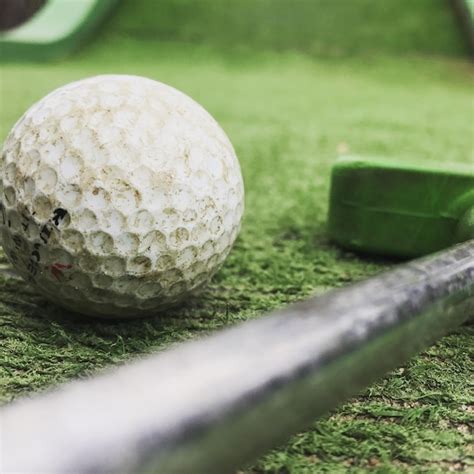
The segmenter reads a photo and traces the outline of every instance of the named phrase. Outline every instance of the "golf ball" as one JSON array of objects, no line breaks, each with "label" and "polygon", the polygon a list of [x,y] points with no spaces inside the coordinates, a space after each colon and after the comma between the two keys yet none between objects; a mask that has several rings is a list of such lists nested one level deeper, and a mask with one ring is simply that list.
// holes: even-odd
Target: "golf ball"
[{"label": "golf ball", "polygon": [[200,106],[186,95],[167,85],[142,77],[119,75],[103,75],[75,82],[55,90],[30,108],[15,125],[6,140],[0,160],[0,237],[5,253],[20,274],[52,301],[75,312],[108,317],[131,317],[149,314],[176,304],[209,281],[227,256],[239,231],[243,209],[244,189],[239,163],[229,139],[213,118]]}]

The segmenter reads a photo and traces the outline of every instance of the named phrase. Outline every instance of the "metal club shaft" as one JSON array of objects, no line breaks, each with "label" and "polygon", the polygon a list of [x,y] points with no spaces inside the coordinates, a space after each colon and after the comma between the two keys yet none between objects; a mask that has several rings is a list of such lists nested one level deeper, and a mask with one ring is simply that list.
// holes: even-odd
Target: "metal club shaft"
[{"label": "metal club shaft", "polygon": [[194,473],[231,472],[311,424],[313,420],[339,404],[474,314],[474,239],[441,253],[400,266],[392,271],[340,290],[336,290],[254,320],[112,370],[89,380],[72,382],[43,395],[14,402],[0,410],[0,472],[23,471],[56,473],[155,472]]}]

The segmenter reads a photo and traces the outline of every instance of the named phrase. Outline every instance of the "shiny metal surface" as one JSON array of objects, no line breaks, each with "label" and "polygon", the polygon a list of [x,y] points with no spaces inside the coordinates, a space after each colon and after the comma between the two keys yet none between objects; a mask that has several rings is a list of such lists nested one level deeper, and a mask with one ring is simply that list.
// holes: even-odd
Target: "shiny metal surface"
[{"label": "shiny metal surface", "polygon": [[343,289],[330,292],[266,316],[223,331],[204,339],[184,344],[169,351],[137,361],[90,380],[73,382],[47,394],[13,403],[0,411],[1,460],[0,471],[85,472],[164,472],[230,472],[285,440],[389,370],[404,362],[412,355],[474,314],[474,240],[446,251],[399,267],[389,272]]}]

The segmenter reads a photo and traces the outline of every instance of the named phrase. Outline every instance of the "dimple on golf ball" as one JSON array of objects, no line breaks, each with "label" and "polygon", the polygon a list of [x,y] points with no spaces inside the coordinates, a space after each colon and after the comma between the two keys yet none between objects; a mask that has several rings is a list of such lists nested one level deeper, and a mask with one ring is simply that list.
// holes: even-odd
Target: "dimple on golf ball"
[{"label": "dimple on golf ball", "polygon": [[170,86],[142,77],[119,75],[103,75],[75,82],[55,90],[30,108],[15,125],[6,140],[0,162],[0,238],[7,256],[19,273],[52,301],[70,310],[92,315],[112,317],[133,317],[152,313],[176,304],[209,281],[227,256],[239,231],[243,210],[244,189],[239,163],[229,139],[211,116],[192,99]]}]

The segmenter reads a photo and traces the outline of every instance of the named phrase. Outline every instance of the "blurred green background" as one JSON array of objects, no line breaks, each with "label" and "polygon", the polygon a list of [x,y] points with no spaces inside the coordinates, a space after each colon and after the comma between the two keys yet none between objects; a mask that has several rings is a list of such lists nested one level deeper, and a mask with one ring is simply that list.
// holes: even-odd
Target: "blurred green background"
[{"label": "blurred green background", "polygon": [[131,36],[139,39],[207,44],[226,51],[265,49],[284,51],[295,50],[314,55],[341,56],[357,53],[412,53],[441,54],[461,56],[467,52],[449,2],[445,0],[295,0],[240,0],[236,1],[194,0],[168,0],[162,1],[138,0],[125,2],[110,25],[111,32],[117,35]]},{"label": "blurred green background", "polygon": [[[66,82],[101,73],[127,73],[149,76],[183,90],[209,110],[228,133],[240,159],[246,185],[246,212],[242,232],[227,262],[203,295],[166,314],[139,321],[112,323],[79,319],[47,302],[21,281],[4,272],[0,276],[0,399],[2,403],[77,377],[87,376],[104,368],[250,318],[313,294],[360,280],[392,266],[396,262],[357,255],[335,247],[327,240],[325,226],[330,167],[338,155],[348,153],[383,156],[399,160],[432,160],[474,163],[474,70],[463,35],[449,2],[442,0],[198,0],[123,0],[97,34],[75,55],[51,62],[3,63],[0,73],[0,141],[31,103]],[[472,446],[472,407],[474,403],[472,326],[466,325],[434,346],[304,432],[242,471],[247,473],[380,472],[427,472],[468,471],[474,469]],[[10,268],[1,253],[1,267]]]}]

